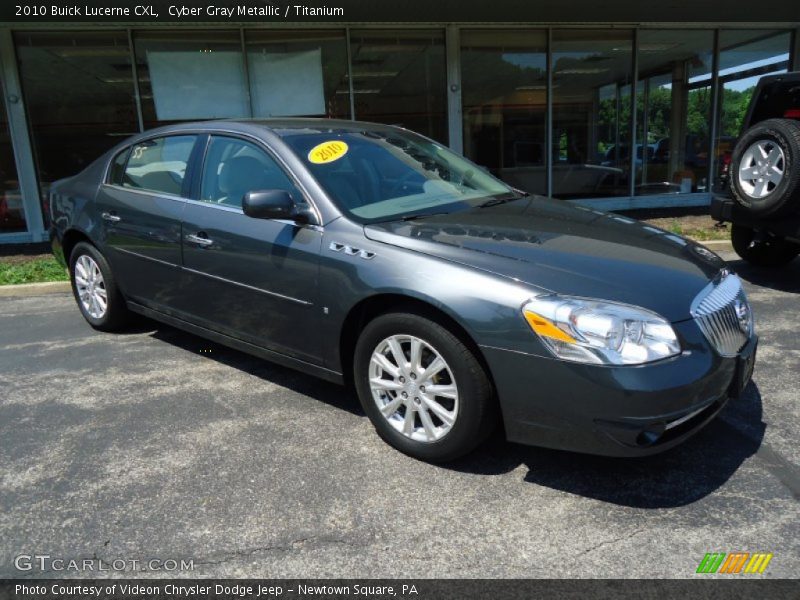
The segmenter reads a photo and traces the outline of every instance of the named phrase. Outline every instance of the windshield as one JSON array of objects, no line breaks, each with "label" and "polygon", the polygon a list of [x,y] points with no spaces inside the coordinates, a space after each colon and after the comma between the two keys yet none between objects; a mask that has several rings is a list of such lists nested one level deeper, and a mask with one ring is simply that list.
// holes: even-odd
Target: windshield
[{"label": "windshield", "polygon": [[472,163],[433,141],[402,131],[340,131],[324,133],[297,132],[285,134],[283,139],[301,159],[340,208],[355,220],[364,223],[392,220],[431,213],[452,212],[503,197],[515,197],[519,194]]}]

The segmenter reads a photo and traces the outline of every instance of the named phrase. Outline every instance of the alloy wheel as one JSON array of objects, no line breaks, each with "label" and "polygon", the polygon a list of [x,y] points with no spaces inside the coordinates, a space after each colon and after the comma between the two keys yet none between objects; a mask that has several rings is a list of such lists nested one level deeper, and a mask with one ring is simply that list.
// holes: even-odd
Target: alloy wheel
[{"label": "alloy wheel", "polygon": [[759,140],[750,145],[742,156],[738,171],[739,184],[744,192],[752,198],[764,198],[774,191],[783,179],[785,166],[785,157],[782,148],[774,142],[769,140]]},{"label": "alloy wheel", "polygon": [[95,319],[102,319],[107,311],[108,296],[104,279],[99,267],[93,258],[83,253],[76,261],[74,267],[74,280],[80,301],[86,313]]},{"label": "alloy wheel", "polygon": [[393,335],[380,342],[372,354],[369,371],[369,383],[373,399],[383,416],[396,431],[415,441],[428,443],[438,441],[451,430],[458,416],[459,404],[458,388],[452,371],[443,357],[433,346],[418,337],[407,335]]}]

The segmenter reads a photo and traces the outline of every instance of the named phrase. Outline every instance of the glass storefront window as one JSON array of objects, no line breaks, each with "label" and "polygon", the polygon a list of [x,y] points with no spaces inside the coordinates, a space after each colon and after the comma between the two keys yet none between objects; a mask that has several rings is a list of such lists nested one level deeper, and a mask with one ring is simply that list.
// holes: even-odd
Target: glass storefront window
[{"label": "glass storefront window", "polygon": [[709,192],[708,179],[710,136],[712,59],[713,55],[713,32],[704,30],[642,30],[639,35],[637,121],[637,139],[647,147],[635,188],[636,194]]},{"label": "glass storefront window", "polygon": [[26,222],[25,217],[13,150],[11,142],[6,110],[4,89],[0,86],[0,143],[0,233],[22,232],[26,230]]},{"label": "glass storefront window", "polygon": [[105,31],[101,32],[71,31],[16,33],[15,38],[20,76],[43,199],[47,198],[48,184],[58,179],[74,175],[122,139],[139,131],[128,41],[126,32]]},{"label": "glass storefront window", "polygon": [[791,46],[791,34],[787,32],[742,30],[722,30],[719,35],[720,52],[719,59],[719,86],[718,135],[715,147],[716,157],[715,191],[723,192],[727,184],[723,179],[727,174],[732,151],[737,137],[741,134],[742,126],[749,103],[759,78],[765,75],[786,72],[789,65],[789,54]]},{"label": "glass storefront window", "polygon": [[245,35],[247,65],[252,103],[253,117],[291,116],[302,116],[340,118],[350,118],[350,106],[349,83],[347,77],[347,46],[344,31],[338,30],[281,31],[277,30],[266,31],[246,30]]},{"label": "glass storefront window", "polygon": [[211,31],[164,31],[135,33],[134,38],[142,110],[145,129],[176,121],[224,118],[250,117],[250,110],[247,95],[240,34],[239,30],[215,30]]},{"label": "glass storefront window", "polygon": [[[633,34],[631,30],[557,30],[552,31],[553,162],[552,173],[553,196],[561,198],[578,198],[629,195],[631,139],[630,114],[630,87],[632,71],[632,44]],[[638,158],[640,149],[634,148]]]},{"label": "glass storefront window", "polygon": [[356,119],[399,125],[428,136],[444,144],[448,143],[447,125],[446,74],[444,34],[443,30],[352,30],[350,34],[353,87]]},{"label": "glass storefront window", "polygon": [[546,194],[546,152],[545,148],[547,95],[547,36],[545,30],[466,30],[461,32],[461,58],[464,155],[515,187],[533,193]]}]

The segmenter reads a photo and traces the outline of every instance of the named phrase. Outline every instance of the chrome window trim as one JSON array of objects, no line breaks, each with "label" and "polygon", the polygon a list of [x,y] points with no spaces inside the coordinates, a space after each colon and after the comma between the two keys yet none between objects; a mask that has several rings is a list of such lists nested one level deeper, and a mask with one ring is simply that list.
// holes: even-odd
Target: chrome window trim
[{"label": "chrome window trim", "polygon": [[[131,188],[109,183],[108,179],[114,158],[120,153],[129,149],[134,145],[145,141],[162,137],[169,137],[185,135],[222,135],[226,137],[243,138],[254,143],[274,159],[303,195],[303,199],[311,208],[317,221],[317,224],[307,224],[308,227],[323,227],[322,214],[307,188],[296,176],[286,161],[281,157],[265,142],[260,138],[250,133],[220,128],[194,128],[164,133],[144,134],[135,141],[127,144],[116,152],[112,153],[105,165],[104,175],[101,185],[109,186],[130,191],[149,192],[138,188]],[[154,195],[175,197],[185,200],[195,200],[182,196],[176,196],[172,194],[152,192]],[[201,179],[205,161],[205,149],[199,176]]]},{"label": "chrome window trim", "polygon": [[[232,206],[222,204],[218,204],[210,201],[197,200],[193,199],[181,198],[185,203],[208,208],[221,210],[238,214],[244,215],[243,209]],[[320,232],[324,231],[324,226],[308,223],[301,223],[288,219],[264,219],[270,221],[305,228]]]},{"label": "chrome window trim", "polygon": [[186,202],[188,199],[180,195],[177,195],[165,192],[157,192],[141,188],[134,188],[103,182],[102,186],[139,194],[161,198]]},{"label": "chrome window trim", "polygon": [[242,209],[234,206],[219,204],[215,202],[209,201],[205,201],[188,198],[184,199],[186,203],[211,208],[222,210],[228,212],[232,212],[240,214],[244,214]]}]

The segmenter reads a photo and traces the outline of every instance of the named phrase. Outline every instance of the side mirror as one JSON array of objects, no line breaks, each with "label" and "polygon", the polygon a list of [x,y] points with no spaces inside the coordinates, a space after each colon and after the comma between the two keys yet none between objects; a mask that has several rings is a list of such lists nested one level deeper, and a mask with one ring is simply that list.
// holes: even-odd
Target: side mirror
[{"label": "side mirror", "polygon": [[289,192],[284,190],[260,190],[249,192],[244,195],[242,205],[244,214],[252,218],[283,220],[292,220],[299,223],[307,223],[310,219],[310,211],[298,208]]}]

